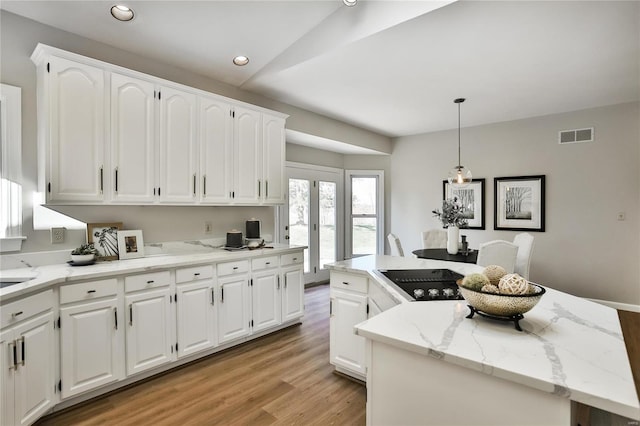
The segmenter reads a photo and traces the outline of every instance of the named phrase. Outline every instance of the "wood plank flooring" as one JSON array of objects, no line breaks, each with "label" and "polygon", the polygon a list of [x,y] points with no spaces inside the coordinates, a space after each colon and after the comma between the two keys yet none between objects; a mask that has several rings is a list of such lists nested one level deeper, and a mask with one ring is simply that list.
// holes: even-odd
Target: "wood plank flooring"
[{"label": "wood plank flooring", "polygon": [[302,324],[227,350],[163,375],[59,413],[41,419],[37,424],[41,426],[50,425],[250,425],[365,425],[366,390],[364,386],[333,373],[333,367],[329,363],[329,293],[328,284],[307,289],[305,293],[306,313]]},{"label": "wood plank flooring", "polygon": [[[366,387],[333,373],[333,367],[329,363],[329,294],[328,284],[307,289],[305,293],[306,314],[302,324],[211,356],[174,371],[59,413],[40,419],[37,426],[86,425],[254,425],[365,425]],[[640,395],[640,314],[626,311],[618,311],[637,390]]]}]

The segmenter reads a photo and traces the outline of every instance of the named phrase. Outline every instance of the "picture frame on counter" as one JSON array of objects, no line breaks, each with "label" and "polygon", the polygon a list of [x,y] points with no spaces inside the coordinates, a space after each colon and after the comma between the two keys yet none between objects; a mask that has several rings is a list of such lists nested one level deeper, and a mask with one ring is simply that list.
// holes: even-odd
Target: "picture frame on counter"
[{"label": "picture frame on counter", "polygon": [[124,230],[118,232],[118,241],[119,257],[121,260],[126,259],[130,259],[144,257],[144,246],[142,230]]},{"label": "picture frame on counter", "polygon": [[443,200],[450,199],[457,196],[463,206],[463,217],[467,220],[468,226],[464,229],[474,229],[485,230],[485,178],[479,178],[473,179],[469,185],[463,188],[455,188],[445,180],[443,182]]},{"label": "picture frame on counter", "polygon": [[545,175],[533,175],[532,176],[494,177],[494,230],[512,230],[545,232]]},{"label": "picture frame on counter", "polygon": [[111,223],[87,223],[87,243],[89,244],[93,243],[97,251],[97,259],[102,260],[116,260],[119,258],[118,253],[118,243],[117,234],[122,228],[122,222],[115,222]]}]

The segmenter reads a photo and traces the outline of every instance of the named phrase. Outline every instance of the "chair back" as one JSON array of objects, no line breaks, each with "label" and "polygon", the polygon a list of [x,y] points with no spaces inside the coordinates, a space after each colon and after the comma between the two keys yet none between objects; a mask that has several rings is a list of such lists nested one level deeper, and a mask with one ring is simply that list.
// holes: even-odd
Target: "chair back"
[{"label": "chair back", "polygon": [[514,271],[524,278],[528,280],[529,278],[530,264],[534,240],[534,237],[530,234],[525,232],[516,235],[514,238],[513,243],[517,245],[518,249]]},{"label": "chair back", "polygon": [[447,244],[447,233],[445,230],[437,229],[430,229],[422,232],[422,249],[439,248],[446,248]]},{"label": "chair back", "polygon": [[481,266],[496,265],[502,266],[508,273],[513,273],[514,271],[518,249],[518,246],[510,242],[502,240],[496,240],[485,243],[479,245],[478,255],[476,263]]},{"label": "chair back", "polygon": [[391,255],[394,256],[404,256],[404,254],[401,243],[398,237],[390,232],[387,237],[391,250]]}]

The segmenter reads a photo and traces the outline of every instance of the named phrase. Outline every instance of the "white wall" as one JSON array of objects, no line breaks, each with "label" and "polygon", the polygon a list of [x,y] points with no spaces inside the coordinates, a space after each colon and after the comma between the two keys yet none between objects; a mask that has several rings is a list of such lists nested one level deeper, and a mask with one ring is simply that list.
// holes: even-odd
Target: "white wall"
[{"label": "white wall", "polygon": [[[290,114],[286,127],[302,132],[387,152],[391,151],[391,141],[386,137],[298,108],[263,97],[179,68],[165,64],[29,20],[2,10],[0,14],[0,36],[1,44],[0,76],[2,82],[22,88],[23,215],[24,221],[23,232],[27,237],[22,252],[32,252],[63,249],[77,246],[85,240],[85,230],[68,230],[65,244],[51,245],[49,231],[34,231],[32,223],[32,193],[37,190],[36,99],[36,81],[35,66],[29,58],[39,42],[180,83],[279,111]],[[274,209],[269,207],[153,207],[125,207],[114,208],[104,207],[67,207],[63,209],[68,215],[90,222],[99,217],[111,221],[123,222],[128,229],[143,228],[146,243],[152,242],[211,237],[203,233],[204,221],[212,221],[214,226],[214,236],[222,236],[232,226],[243,230],[245,219],[256,216],[262,218],[263,234],[273,227]]]},{"label": "white wall", "polygon": [[[639,104],[632,103],[462,129],[462,164],[473,172],[474,178],[486,178],[486,230],[464,230],[472,248],[478,248],[479,243],[495,239],[512,240],[517,231],[494,231],[494,203],[493,177],[545,174],[546,178],[546,232],[533,232],[535,239],[531,270],[531,280],[575,295],[632,304],[640,305],[640,155]],[[395,141],[391,161],[391,229],[400,237],[406,252],[421,247],[420,231],[441,226],[430,212],[442,204],[442,183],[451,167],[457,164],[457,130],[399,138]],[[558,131],[595,126],[595,143],[557,145]],[[618,212],[626,213],[626,221],[617,221]]]}]

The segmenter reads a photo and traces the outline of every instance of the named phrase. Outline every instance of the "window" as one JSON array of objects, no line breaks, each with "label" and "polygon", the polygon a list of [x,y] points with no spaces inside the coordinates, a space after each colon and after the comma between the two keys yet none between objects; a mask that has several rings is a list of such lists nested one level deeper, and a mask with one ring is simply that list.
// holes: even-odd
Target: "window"
[{"label": "window", "polygon": [[348,224],[346,235],[346,257],[354,257],[372,254],[382,254],[384,246],[384,223],[383,219],[384,199],[384,171],[377,171],[347,170],[346,175],[347,186],[346,191],[347,220]]}]

